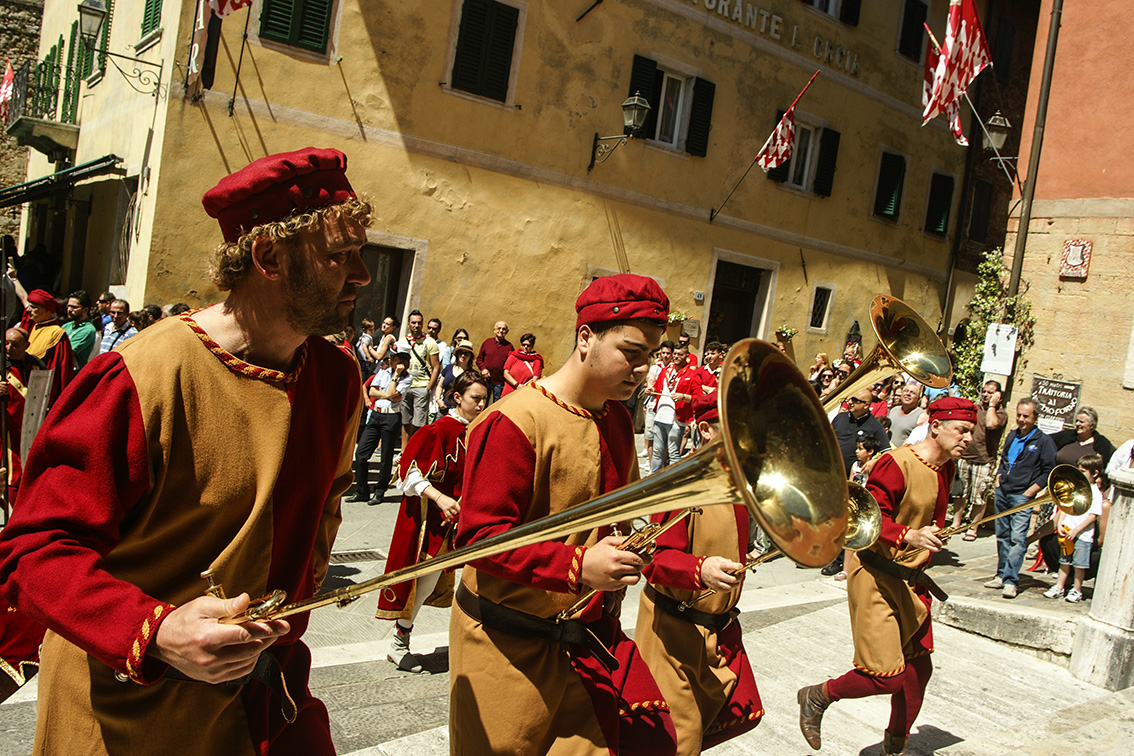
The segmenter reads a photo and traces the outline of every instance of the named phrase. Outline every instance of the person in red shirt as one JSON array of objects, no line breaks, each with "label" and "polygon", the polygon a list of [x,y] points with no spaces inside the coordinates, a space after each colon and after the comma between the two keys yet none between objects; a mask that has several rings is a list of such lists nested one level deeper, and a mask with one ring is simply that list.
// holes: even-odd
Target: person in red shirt
[{"label": "person in red shirt", "polygon": [[690,345],[690,335],[683,333],[679,337],[678,346],[683,346],[689,351],[688,358],[688,362],[694,368],[698,366],[698,357],[694,354],[692,352]]},{"label": "person in red shirt", "polygon": [[512,343],[506,339],[510,329],[506,321],[497,321],[494,326],[494,337],[484,341],[476,358],[476,365],[490,382],[491,388],[490,403],[500,399],[506,382],[503,373],[505,364],[513,349]]},{"label": "person in red shirt", "polygon": [[703,372],[689,362],[688,347],[679,344],[674,351],[673,362],[660,373],[649,395],[658,396],[658,405],[655,413],[653,455],[651,471],[656,472],[667,464],[673,464],[680,458],[690,424],[693,418],[692,397],[703,395]]},{"label": "person in red shirt", "polygon": [[718,341],[712,341],[706,346],[704,354],[704,363],[701,367],[704,388],[711,391],[716,388],[718,384],[722,364],[728,350],[724,344]]}]

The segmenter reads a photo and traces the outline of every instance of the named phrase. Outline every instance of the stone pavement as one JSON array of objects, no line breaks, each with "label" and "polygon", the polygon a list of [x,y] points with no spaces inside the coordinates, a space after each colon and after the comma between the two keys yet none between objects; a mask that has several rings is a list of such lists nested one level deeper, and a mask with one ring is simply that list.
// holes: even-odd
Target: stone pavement
[{"label": "stone pavement", "polygon": [[[909,750],[910,756],[934,753],[961,756],[1012,753],[996,739],[1010,737],[1018,745],[1032,733],[1041,733],[1048,750],[1029,750],[1029,754],[1134,754],[1130,722],[1134,712],[1134,696],[1110,693],[1071,678],[1066,669],[1035,654],[939,623],[935,624],[935,674]],[[447,646],[448,610],[424,607],[415,627],[412,647],[434,674],[419,675],[398,671],[384,659],[393,623],[373,620],[377,596],[369,595],[342,609],[326,608],[313,612],[306,640],[313,650],[312,691],[327,703],[338,752],[355,756],[439,756],[448,753],[446,724],[448,704]],[[757,729],[707,752],[711,754],[809,754],[797,726],[796,688],[845,672],[853,655],[843,584],[781,559],[767,564],[748,577],[741,601],[741,622],[767,714]],[[938,558],[932,574],[951,595],[950,604],[969,606],[978,617],[1015,611],[1011,624],[1030,624],[1037,613],[1048,613],[1071,625],[1090,607],[1043,599],[1040,595],[1052,578],[1030,575],[1020,583],[1026,589],[1012,602],[980,586],[995,571],[995,538],[983,534],[977,542],[954,541]],[[368,579],[381,573],[398,503],[392,492],[387,502],[377,507],[344,503],[344,516],[325,588]],[[825,720],[825,754],[878,754],[889,702],[869,699],[836,703]],[[0,707],[0,756],[29,754],[35,719],[35,680]],[[1057,720],[1054,713],[1075,705],[1104,714],[1105,722],[1072,730],[1040,726]],[[623,614],[624,628],[634,628],[639,588],[630,589]]]}]

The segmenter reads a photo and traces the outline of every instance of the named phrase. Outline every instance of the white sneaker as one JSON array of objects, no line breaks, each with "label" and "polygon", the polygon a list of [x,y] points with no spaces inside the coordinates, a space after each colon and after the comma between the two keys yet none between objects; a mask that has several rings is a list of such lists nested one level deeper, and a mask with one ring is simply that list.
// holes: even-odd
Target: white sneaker
[{"label": "white sneaker", "polygon": [[647,457],[648,453],[646,449],[643,449],[643,450],[639,452],[637,456],[643,458]]},{"label": "white sneaker", "polygon": [[1084,595],[1078,590],[1073,588],[1069,591],[1068,591],[1066,596],[1065,601],[1073,603],[1078,603],[1084,601]]},{"label": "white sneaker", "polygon": [[1058,599],[1064,597],[1065,592],[1064,589],[1054,585],[1042,594],[1043,596],[1050,599]]},{"label": "white sneaker", "polygon": [[984,583],[984,587],[992,589],[1001,589],[1004,587],[1004,583],[1002,579],[998,576]]},{"label": "white sneaker", "polygon": [[1018,590],[1016,585],[1005,583],[1002,590],[1002,598],[1009,599],[1013,599],[1017,597]]}]

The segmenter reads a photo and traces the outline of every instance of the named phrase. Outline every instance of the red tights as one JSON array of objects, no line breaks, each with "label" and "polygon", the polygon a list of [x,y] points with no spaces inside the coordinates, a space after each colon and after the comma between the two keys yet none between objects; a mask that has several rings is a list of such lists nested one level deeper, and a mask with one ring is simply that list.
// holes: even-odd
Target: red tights
[{"label": "red tights", "polygon": [[877,695],[891,695],[891,718],[887,729],[892,735],[903,737],[908,735],[923,703],[925,691],[932,673],[932,663],[929,655],[907,659],[907,666],[902,673],[889,678],[876,677],[855,669],[840,677],[829,680],[826,685],[828,695],[832,701],[847,698],[860,698]]}]

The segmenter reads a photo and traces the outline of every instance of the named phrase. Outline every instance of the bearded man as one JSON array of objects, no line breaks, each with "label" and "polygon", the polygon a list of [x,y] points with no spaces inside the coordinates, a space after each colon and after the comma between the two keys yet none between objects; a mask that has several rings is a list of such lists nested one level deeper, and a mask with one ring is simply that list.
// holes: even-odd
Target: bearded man
[{"label": "bearded man", "polygon": [[[334,149],[309,149],[262,158],[226,178],[204,196],[205,210],[219,221],[224,237],[214,260],[213,279],[228,299],[207,309],[164,320],[88,363],[49,416],[25,465],[20,502],[0,539],[0,594],[49,629],[42,647],[35,750],[36,754],[334,754],[327,711],[308,691],[310,653],[300,640],[308,618],[226,625],[218,620],[244,611],[251,595],[282,588],[293,601],[314,595],[324,575],[340,517],[339,498],[347,488],[362,396],[357,365],[321,336],[342,330],[353,310],[357,287],[370,281],[360,255],[371,206],[357,198],[345,175],[346,158]],[[209,570],[235,597],[203,596],[202,570]]]}]

